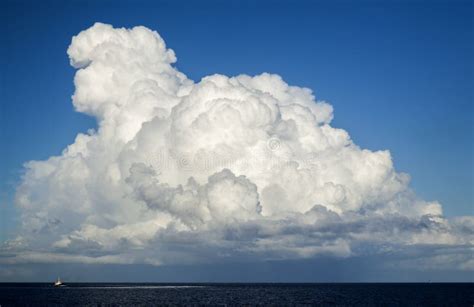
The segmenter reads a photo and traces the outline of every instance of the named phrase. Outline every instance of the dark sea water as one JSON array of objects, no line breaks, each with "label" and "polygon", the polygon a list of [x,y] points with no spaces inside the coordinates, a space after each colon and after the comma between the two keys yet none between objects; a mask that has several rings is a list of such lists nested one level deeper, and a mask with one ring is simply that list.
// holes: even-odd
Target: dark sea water
[{"label": "dark sea water", "polygon": [[453,283],[397,284],[393,283],[379,284],[224,284],[140,284],[73,283],[61,288],[55,288],[50,284],[0,283],[0,306],[7,306],[122,306],[193,305],[231,306],[238,305],[291,305],[300,306],[309,305],[352,306],[356,305],[369,306],[474,306],[474,284],[464,283]]}]

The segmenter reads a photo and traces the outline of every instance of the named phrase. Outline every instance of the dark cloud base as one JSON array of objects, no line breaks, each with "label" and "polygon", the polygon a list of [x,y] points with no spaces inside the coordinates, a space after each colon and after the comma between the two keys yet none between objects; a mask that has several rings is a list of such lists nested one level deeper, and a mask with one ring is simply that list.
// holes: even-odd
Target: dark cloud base
[{"label": "dark cloud base", "polygon": [[237,263],[164,266],[138,265],[69,264],[20,264],[3,266],[0,270],[0,282],[50,282],[60,275],[67,282],[273,282],[379,282],[474,282],[474,277],[471,271],[455,270],[420,270],[398,267],[387,267],[386,263],[392,260],[378,257],[354,257],[346,259],[322,258],[318,259],[290,261],[276,261]]}]

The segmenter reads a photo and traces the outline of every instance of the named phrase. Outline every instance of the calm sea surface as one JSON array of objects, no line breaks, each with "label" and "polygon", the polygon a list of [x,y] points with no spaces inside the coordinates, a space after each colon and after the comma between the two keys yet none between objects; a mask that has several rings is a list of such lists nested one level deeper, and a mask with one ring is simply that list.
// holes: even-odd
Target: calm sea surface
[{"label": "calm sea surface", "polygon": [[0,306],[9,306],[27,305],[34,306],[75,306],[120,305],[137,306],[144,305],[148,306],[157,305],[215,305],[314,305],[351,306],[355,305],[376,306],[474,306],[474,284],[465,283],[447,284],[436,283],[424,284],[308,284],[149,284],[138,284],[74,283],[61,288],[54,288],[49,284],[35,283],[31,284],[21,283],[0,283]]}]

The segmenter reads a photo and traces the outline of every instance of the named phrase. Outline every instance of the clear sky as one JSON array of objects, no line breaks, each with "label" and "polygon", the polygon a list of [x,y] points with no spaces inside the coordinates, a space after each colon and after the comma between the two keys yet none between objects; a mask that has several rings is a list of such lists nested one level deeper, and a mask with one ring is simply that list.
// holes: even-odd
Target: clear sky
[{"label": "clear sky", "polygon": [[346,129],[357,145],[373,150],[386,149],[391,151],[397,171],[409,173],[412,179],[411,185],[422,199],[440,201],[446,216],[474,215],[473,110],[473,9],[471,1],[258,1],[221,1],[7,1],[2,1],[0,12],[1,19],[0,168],[0,241],[12,234],[19,220],[12,202],[15,187],[19,182],[23,163],[30,160],[40,160],[59,154],[78,134],[96,126],[94,119],[74,111],[70,97],[74,91],[73,80],[75,70],[70,66],[66,51],[72,36],[100,21],[118,27],[141,25],[157,30],[178,56],[177,68],[193,80],[215,73],[230,75],[270,72],[279,74],[290,84],[312,88],[318,100],[330,101],[334,108],[333,126]]}]

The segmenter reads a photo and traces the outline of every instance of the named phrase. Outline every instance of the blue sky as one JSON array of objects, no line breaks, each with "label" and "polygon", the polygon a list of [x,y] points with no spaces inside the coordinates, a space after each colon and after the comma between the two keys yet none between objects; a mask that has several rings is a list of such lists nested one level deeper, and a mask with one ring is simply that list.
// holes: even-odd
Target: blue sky
[{"label": "blue sky", "polygon": [[66,51],[72,36],[99,21],[119,27],[146,26],[159,32],[178,57],[177,67],[195,81],[214,72],[231,75],[267,72],[280,74],[290,84],[312,88],[317,99],[329,101],[335,108],[335,118],[332,125],[347,130],[356,144],[372,150],[387,149],[391,151],[396,170],[411,174],[413,188],[422,199],[440,201],[447,216],[472,215],[474,170],[473,153],[473,51],[472,1],[365,1],[361,2],[261,1],[202,2],[140,1],[3,1],[1,5],[1,42],[0,185],[1,198],[0,219],[0,241],[12,234],[19,220],[12,202],[15,186],[19,181],[24,161],[45,159],[58,154],[74,140],[75,134],[96,126],[93,119],[74,111],[70,98],[74,90],[73,83],[74,69],[70,66]]}]

